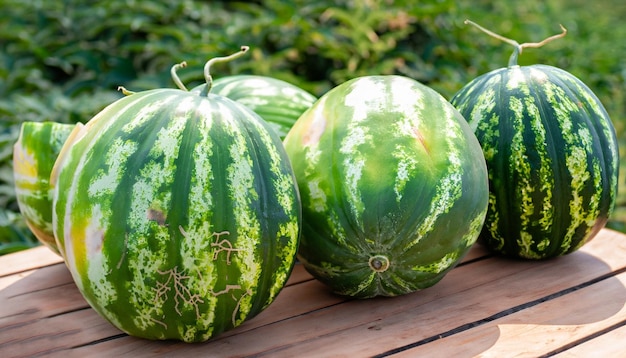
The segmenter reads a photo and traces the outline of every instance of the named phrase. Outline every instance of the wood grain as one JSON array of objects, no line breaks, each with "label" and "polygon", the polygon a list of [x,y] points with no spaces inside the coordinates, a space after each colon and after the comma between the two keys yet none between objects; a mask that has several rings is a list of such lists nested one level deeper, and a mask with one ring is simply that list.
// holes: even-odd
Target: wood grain
[{"label": "wood grain", "polygon": [[261,356],[280,357],[351,357],[380,356],[409,357],[423,356],[460,357],[531,357],[555,354],[560,357],[619,356],[626,348],[626,235],[604,229],[598,237],[577,252],[564,257],[540,262],[505,259],[490,254],[476,244],[460,265],[433,287],[401,297],[354,300],[332,294],[325,286],[311,277],[300,265],[296,265],[287,285],[269,308],[248,322],[205,343],[189,344],[172,341],[149,341],[128,336],[111,325],[88,306],[78,291],[60,258],[43,247],[0,257],[0,329],[0,357],[23,357],[50,355],[63,357],[112,356],[224,357]]}]

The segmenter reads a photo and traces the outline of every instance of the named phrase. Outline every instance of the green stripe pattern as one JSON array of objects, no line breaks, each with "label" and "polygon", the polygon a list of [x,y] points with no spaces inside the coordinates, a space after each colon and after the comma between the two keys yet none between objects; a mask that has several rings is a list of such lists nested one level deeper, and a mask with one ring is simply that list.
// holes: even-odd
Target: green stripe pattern
[{"label": "green stripe pattern", "polygon": [[[219,78],[212,83],[211,93],[226,97],[244,105],[256,113],[267,122],[274,131],[283,139],[296,121],[304,111],[311,107],[317,98],[306,91],[285,81],[270,77],[255,75],[233,75]],[[199,93],[206,88],[206,83],[191,89],[192,93]]]},{"label": "green stripe pattern", "polygon": [[18,139],[14,146],[13,155],[13,168],[16,198],[18,205],[28,227],[38,240],[54,252],[60,254],[53,234],[52,217],[52,199],[50,187],[50,175],[55,161],[68,137],[76,125],[51,122],[23,122]]},{"label": "green stripe pattern", "polygon": [[489,208],[482,238],[488,247],[503,254],[531,259],[543,259],[572,253],[593,238],[605,224],[615,204],[618,181],[618,152],[615,130],[605,109],[590,89],[578,79],[566,71],[547,65],[513,66],[493,71],[474,80],[459,91],[451,100],[468,121],[481,143],[489,169],[490,189]]},{"label": "green stripe pattern", "polygon": [[251,318],[270,304],[285,284],[293,266],[300,234],[301,209],[294,175],[280,139],[254,112],[227,98],[211,94],[206,97],[178,90],[160,89],[133,94],[112,104],[72,134],[55,166],[53,176],[54,198],[54,230],[67,263],[79,288],[89,303],[103,316],[119,328],[131,335],[153,339],[177,339],[189,342],[206,340]]},{"label": "green stripe pattern", "polygon": [[413,80],[400,76],[367,76],[351,80],[333,89],[319,99],[296,123],[285,139],[285,147],[292,162],[300,190],[303,209],[303,234],[298,256],[308,271],[339,294],[360,298],[401,295],[435,284],[460,260],[477,238],[486,213],[488,194],[487,170],[479,143],[463,118],[446,100],[433,90]]}]

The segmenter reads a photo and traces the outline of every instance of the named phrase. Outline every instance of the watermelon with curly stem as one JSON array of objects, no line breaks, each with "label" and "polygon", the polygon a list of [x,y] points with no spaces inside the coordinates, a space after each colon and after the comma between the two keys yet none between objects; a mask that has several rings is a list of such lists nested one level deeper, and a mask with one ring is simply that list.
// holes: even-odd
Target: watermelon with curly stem
[{"label": "watermelon with curly stem", "polygon": [[[246,107],[227,98],[209,93],[198,94],[176,89],[157,89],[132,93],[108,106],[82,127],[74,130],[66,142],[52,172],[54,233],[65,260],[80,291],[92,307],[115,326],[131,335],[152,339],[175,339],[187,342],[204,341],[253,317],[273,302],[285,283],[293,266],[300,236],[301,218],[300,202],[293,171],[280,139],[259,116]],[[209,61],[206,67],[215,62],[229,60],[245,52],[245,48],[238,54]]]},{"label": "watermelon with curly stem", "polygon": [[518,66],[517,58],[524,48],[540,46],[547,42],[565,35],[567,30],[539,43],[520,44],[502,37],[472,23],[488,33],[516,46],[508,67],[495,70],[475,79],[463,87],[451,100],[468,121],[480,141],[487,163],[490,181],[490,193],[489,208],[481,239],[493,251],[509,256],[533,259],[545,259],[572,253],[594,237],[605,224],[614,207],[617,194],[619,158],[615,130],[605,109],[593,92],[579,79],[562,69],[546,65]]},{"label": "watermelon with curly stem", "polygon": [[[251,109],[267,122],[278,135],[283,139],[296,121],[304,111],[311,107],[317,98],[304,90],[292,84],[272,77],[253,75],[235,75],[216,79],[211,85],[211,93],[227,97],[240,103]],[[191,92],[200,92],[205,89],[206,84],[192,88]]]}]

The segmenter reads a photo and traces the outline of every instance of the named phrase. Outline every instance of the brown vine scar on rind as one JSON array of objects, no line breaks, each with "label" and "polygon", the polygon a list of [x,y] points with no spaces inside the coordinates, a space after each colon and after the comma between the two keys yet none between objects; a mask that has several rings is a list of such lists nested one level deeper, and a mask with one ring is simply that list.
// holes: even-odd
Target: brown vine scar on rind
[{"label": "brown vine scar on rind", "polygon": [[[223,231],[221,232],[213,232],[210,236],[215,237],[215,241],[210,244],[211,247],[217,248],[213,254],[213,260],[217,260],[220,252],[226,252],[226,261],[227,265],[231,265],[231,254],[234,252],[244,251],[242,249],[238,249],[234,248],[232,244],[229,240],[225,239],[220,241],[220,237],[224,235],[228,235],[231,233],[228,231]],[[179,230],[183,236],[183,237],[188,238],[188,233],[184,230],[182,226],[179,226]]]},{"label": "brown vine scar on rind", "polygon": [[[182,313],[179,307],[181,303],[181,301],[194,307],[198,320],[201,316],[199,310],[198,304],[205,303],[200,294],[192,294],[190,289],[183,282],[191,277],[182,273],[184,272],[179,272],[177,265],[173,268],[165,271],[156,270],[160,275],[167,275],[165,282],[156,281],[155,294],[155,301],[164,296],[167,298],[168,293],[174,288],[175,311],[182,317]],[[173,282],[173,286],[169,285]]]}]

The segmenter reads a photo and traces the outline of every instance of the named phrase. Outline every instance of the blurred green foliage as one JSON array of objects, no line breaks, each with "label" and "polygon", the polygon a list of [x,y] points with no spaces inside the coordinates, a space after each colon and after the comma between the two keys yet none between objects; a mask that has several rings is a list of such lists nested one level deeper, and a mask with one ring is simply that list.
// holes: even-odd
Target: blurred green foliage
[{"label": "blurred green foliage", "polygon": [[[624,96],[626,73],[626,27],[621,20],[626,16],[626,4],[621,0],[600,0],[593,2],[579,0],[475,1],[430,0],[417,2],[410,0],[317,0],[198,1],[184,0],[174,2],[163,0],[88,1],[0,0],[0,252],[35,245],[34,240],[20,218],[13,188],[11,159],[12,149],[22,122],[51,120],[65,123],[86,122],[102,108],[122,95],[115,90],[120,84],[133,91],[173,86],[169,72],[171,65],[186,60],[190,65],[178,73],[189,88],[201,82],[203,64],[211,57],[231,54],[244,44],[252,47],[249,56],[213,69],[215,78],[239,72],[271,76],[291,82],[319,96],[334,86],[354,77],[373,74],[401,74],[423,82],[449,98],[463,85],[479,75],[506,65],[512,48],[462,23],[469,18],[494,31],[519,42],[535,42],[560,32],[559,23],[570,31],[567,36],[540,49],[528,49],[520,56],[519,65],[543,63],[563,68],[583,80],[602,100],[615,124],[624,157],[626,146],[626,102]],[[608,226],[626,231],[626,171],[622,169],[618,206]]]}]

